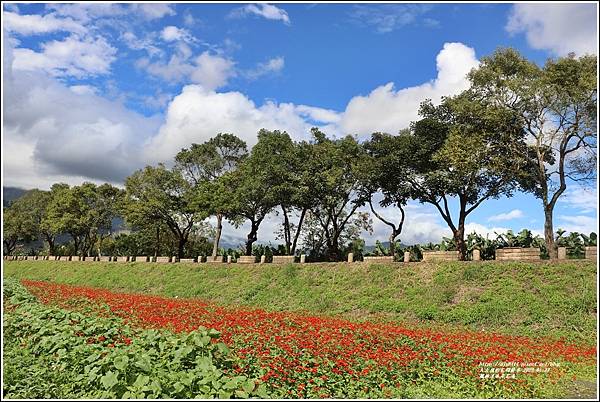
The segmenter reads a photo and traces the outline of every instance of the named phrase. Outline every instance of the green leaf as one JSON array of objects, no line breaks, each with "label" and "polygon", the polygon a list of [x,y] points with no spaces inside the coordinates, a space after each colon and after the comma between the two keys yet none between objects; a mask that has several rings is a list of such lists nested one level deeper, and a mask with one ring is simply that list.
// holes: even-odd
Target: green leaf
[{"label": "green leaf", "polygon": [[118,374],[111,371],[108,371],[105,375],[101,377],[101,382],[103,386],[107,389],[111,389],[112,387],[118,383]]},{"label": "green leaf", "polygon": [[126,356],[119,356],[114,359],[114,365],[117,370],[121,371],[126,369],[127,367],[129,362],[129,358]]}]

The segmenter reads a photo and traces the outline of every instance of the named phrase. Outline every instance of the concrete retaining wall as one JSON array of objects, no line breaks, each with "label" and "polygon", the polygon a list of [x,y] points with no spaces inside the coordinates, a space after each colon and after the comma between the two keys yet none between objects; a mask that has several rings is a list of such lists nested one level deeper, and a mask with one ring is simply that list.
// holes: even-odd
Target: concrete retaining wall
[{"label": "concrete retaining wall", "polygon": [[459,261],[459,255],[458,251],[423,251],[423,262],[436,261]]},{"label": "concrete retaining wall", "polygon": [[510,261],[529,260],[541,260],[539,248],[535,247],[529,248],[524,248],[512,247],[510,248],[502,248],[496,250],[496,260],[506,260]]}]

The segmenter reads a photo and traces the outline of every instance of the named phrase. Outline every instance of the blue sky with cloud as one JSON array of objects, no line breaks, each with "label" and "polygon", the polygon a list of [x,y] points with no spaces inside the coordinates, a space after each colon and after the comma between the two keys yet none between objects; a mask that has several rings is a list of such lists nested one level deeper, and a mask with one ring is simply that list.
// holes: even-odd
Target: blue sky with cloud
[{"label": "blue sky with cloud", "polygon": [[[466,88],[465,74],[499,46],[512,46],[540,65],[549,57],[597,52],[596,4],[284,4],[3,4],[4,121],[3,126],[4,185],[46,188],[53,182],[109,181],[118,185],[134,170],[148,164],[171,160],[179,149],[223,131],[234,132],[252,145],[260,127],[287,130],[295,139],[307,139],[309,127],[317,125],[332,135],[352,134],[364,140],[373,131],[397,132],[416,118],[419,102],[457,93]],[[540,232],[544,222],[540,203],[529,194],[517,194],[513,198],[487,201],[469,217],[469,228],[483,233],[527,227]],[[596,227],[596,191],[571,187],[554,212],[557,227],[588,232]],[[414,203],[409,207],[404,242],[436,240],[448,230],[432,208]],[[278,219],[273,216],[261,229],[262,240],[272,240]],[[373,239],[386,239],[387,228],[376,220]],[[245,231],[228,228],[232,237]]]}]

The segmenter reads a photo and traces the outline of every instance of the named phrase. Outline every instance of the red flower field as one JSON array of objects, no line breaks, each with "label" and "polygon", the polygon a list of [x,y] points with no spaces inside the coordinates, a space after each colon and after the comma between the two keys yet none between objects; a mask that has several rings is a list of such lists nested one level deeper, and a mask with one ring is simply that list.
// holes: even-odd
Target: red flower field
[{"label": "red flower field", "polygon": [[[461,331],[442,331],[408,328],[399,324],[377,323],[358,323],[347,320],[283,312],[267,312],[259,309],[243,307],[227,307],[196,299],[178,299],[136,294],[115,293],[104,289],[72,286],[24,280],[23,284],[43,302],[73,309],[85,301],[85,305],[109,306],[110,311],[136,326],[156,328],[169,328],[175,331],[191,331],[201,326],[221,331],[221,340],[231,347],[241,362],[236,368],[237,372],[257,375],[274,389],[280,389],[283,396],[306,397],[335,397],[337,388],[357,386],[356,395],[379,388],[382,396],[403,395],[401,391],[412,385],[434,380],[460,379],[458,387],[479,387],[490,390],[490,395],[532,395],[535,380],[540,373],[522,373],[527,363],[559,363],[560,368],[554,368],[543,374],[548,381],[556,381],[566,372],[564,367],[573,364],[596,365],[596,347],[576,345],[560,340],[500,335],[492,333]],[[515,371],[499,371],[492,374],[502,378],[482,378],[481,363],[508,362],[520,368]]]}]

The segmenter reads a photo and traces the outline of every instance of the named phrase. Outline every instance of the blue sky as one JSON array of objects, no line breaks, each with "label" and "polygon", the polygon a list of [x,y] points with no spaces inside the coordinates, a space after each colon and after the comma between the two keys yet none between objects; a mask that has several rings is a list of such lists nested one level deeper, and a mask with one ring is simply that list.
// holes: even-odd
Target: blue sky
[{"label": "blue sky", "polygon": [[[364,140],[373,131],[397,132],[415,119],[417,106],[423,99],[455,94],[466,88],[465,73],[501,45],[513,47],[537,63],[574,51],[578,54],[597,52],[596,4],[285,4],[5,4],[3,13],[4,65],[3,179],[5,185],[46,188],[58,180],[76,185],[85,180],[120,184],[127,175],[146,164],[169,161],[180,148],[205,140],[220,131],[232,131],[252,145],[258,128],[285,129],[296,139],[307,138],[309,126],[317,125],[332,135],[352,134]],[[544,222],[540,202],[528,194],[517,194],[513,198],[487,201],[469,217],[469,228],[484,233],[507,228],[518,230],[524,226],[540,232]],[[596,228],[596,191],[571,187],[555,211],[555,226],[588,232]],[[413,203],[407,217],[406,242],[437,240],[447,230],[433,208]],[[272,240],[278,219],[274,216],[261,228],[262,239]],[[374,219],[375,232],[371,238],[385,240],[387,228]],[[229,229],[233,238],[245,231]],[[383,211],[393,217],[394,211]]]}]

